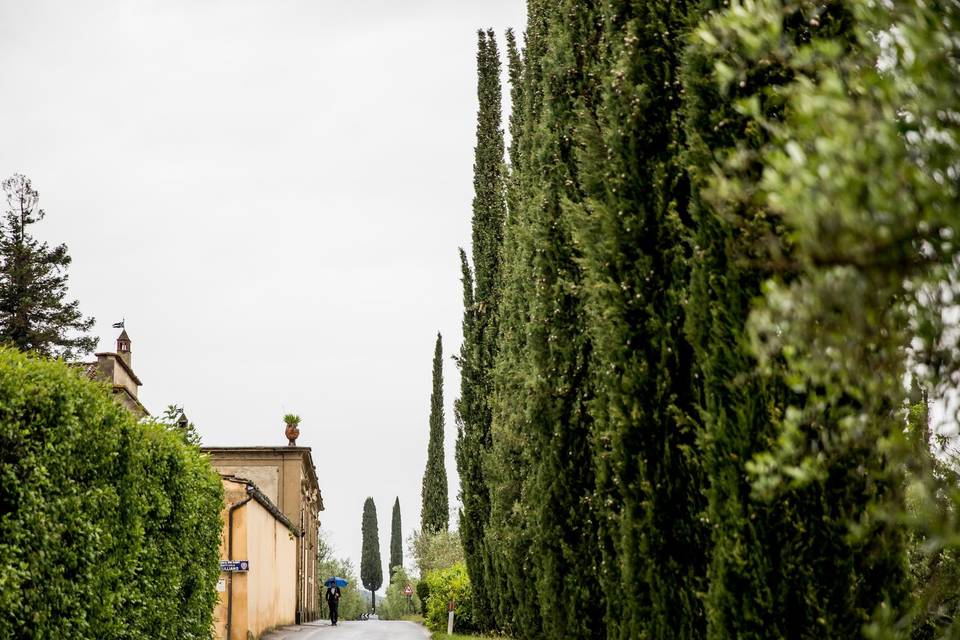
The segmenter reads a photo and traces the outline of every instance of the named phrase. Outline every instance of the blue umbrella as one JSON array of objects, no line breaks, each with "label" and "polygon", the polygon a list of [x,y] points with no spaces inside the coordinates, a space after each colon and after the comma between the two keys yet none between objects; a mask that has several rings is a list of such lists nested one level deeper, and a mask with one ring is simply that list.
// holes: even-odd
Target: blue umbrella
[{"label": "blue umbrella", "polygon": [[324,583],[325,587],[331,588],[335,586],[342,588],[348,586],[348,581],[340,577],[329,577]]}]

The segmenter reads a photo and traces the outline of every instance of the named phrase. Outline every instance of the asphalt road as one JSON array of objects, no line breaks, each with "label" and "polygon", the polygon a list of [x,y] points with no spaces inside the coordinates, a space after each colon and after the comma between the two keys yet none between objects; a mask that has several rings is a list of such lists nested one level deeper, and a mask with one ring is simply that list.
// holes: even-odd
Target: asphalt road
[{"label": "asphalt road", "polygon": [[263,640],[429,640],[430,636],[424,627],[410,622],[370,620],[364,621],[341,622],[335,627],[330,626],[328,622],[318,622],[296,627],[286,627],[263,636]]}]

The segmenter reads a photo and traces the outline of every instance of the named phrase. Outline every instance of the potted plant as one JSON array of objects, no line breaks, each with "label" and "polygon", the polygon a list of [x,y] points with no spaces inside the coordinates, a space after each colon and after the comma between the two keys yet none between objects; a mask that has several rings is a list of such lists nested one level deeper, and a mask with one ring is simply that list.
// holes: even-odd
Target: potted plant
[{"label": "potted plant", "polygon": [[298,426],[301,420],[300,416],[293,414],[286,414],[283,419],[286,425],[285,434],[288,439],[288,446],[296,446],[296,440],[300,432]]}]

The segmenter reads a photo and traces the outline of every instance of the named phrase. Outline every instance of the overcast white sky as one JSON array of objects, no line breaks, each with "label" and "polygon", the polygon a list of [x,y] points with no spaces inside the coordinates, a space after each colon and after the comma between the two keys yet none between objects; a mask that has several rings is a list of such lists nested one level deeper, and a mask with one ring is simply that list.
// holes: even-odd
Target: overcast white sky
[{"label": "overcast white sky", "polygon": [[401,500],[405,539],[419,523],[420,485],[426,455],[432,349],[437,330],[445,336],[447,469],[453,510],[457,491],[452,403],[460,384],[451,355],[460,345],[461,296],[457,247],[468,244],[475,117],[475,29],[483,27],[523,29],[524,0],[124,0],[104,1],[0,0],[0,178],[20,171],[33,179],[48,217],[34,232],[52,243],[67,242],[74,261],[70,271],[71,292],[86,314],[96,316],[100,350],[114,350],[113,322],[125,317],[144,404],[155,414],[171,403],[183,404],[209,445],[284,445],[282,414],[294,411],[302,416],[300,444],[312,447],[326,506],[322,524],[339,553],[359,561],[362,502],[368,494],[376,498],[385,571],[389,552],[390,513],[395,496]]}]

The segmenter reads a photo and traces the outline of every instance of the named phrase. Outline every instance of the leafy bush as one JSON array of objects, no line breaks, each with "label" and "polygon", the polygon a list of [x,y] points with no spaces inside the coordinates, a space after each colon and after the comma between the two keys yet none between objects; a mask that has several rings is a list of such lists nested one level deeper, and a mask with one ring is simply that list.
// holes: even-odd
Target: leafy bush
[{"label": "leafy bush", "polygon": [[437,532],[427,532],[415,531],[407,542],[421,577],[434,570],[447,568],[465,560],[459,533],[455,531],[442,530]]},{"label": "leafy bush", "polygon": [[207,638],[210,634],[217,576],[222,491],[219,479],[197,449],[161,425],[137,424],[132,415],[114,402],[105,386],[86,380],[64,363],[35,359],[11,350],[0,350],[0,637],[25,639],[64,638],[86,639]]},{"label": "leafy bush", "polygon": [[415,584],[415,588],[416,594],[421,603],[421,607],[424,606],[429,597],[429,586],[426,580],[421,580]]},{"label": "leafy bush", "polygon": [[220,512],[223,507],[222,485],[220,478],[197,448],[186,444],[183,433],[153,424],[143,424],[139,434],[139,493],[143,509],[143,542],[135,572],[134,584],[138,587],[131,597],[126,612],[129,637],[167,639],[208,638],[212,611],[217,601],[215,585],[219,576],[219,543],[222,527]]},{"label": "leafy bush", "polygon": [[[388,620],[397,620],[421,610],[421,603],[417,593],[418,581],[408,575],[403,567],[396,567],[390,584],[386,590],[386,594],[378,608],[380,618]],[[414,588],[414,593],[409,600],[403,591],[408,584]]]},{"label": "leafy bush", "polygon": [[424,579],[429,589],[429,597],[426,603],[426,610],[425,615],[427,627],[434,632],[446,629],[447,621],[448,601],[455,600],[455,630],[460,631],[475,631],[472,606],[472,591],[465,563],[461,561],[451,567],[435,570],[427,574]]}]

